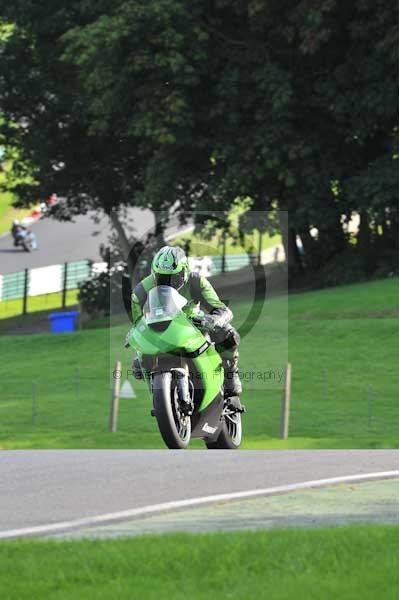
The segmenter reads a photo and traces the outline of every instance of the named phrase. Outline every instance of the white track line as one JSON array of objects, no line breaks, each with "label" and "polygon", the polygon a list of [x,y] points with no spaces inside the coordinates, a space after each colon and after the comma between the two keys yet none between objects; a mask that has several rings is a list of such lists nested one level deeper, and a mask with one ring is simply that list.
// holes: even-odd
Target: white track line
[{"label": "white track line", "polygon": [[343,483],[354,483],[382,479],[399,478],[399,470],[335,477],[260,489],[214,495],[183,500],[174,501],[133,509],[73,520],[0,532],[0,539],[11,539],[26,536],[42,535],[61,532],[73,529],[115,522],[138,517],[142,517],[164,512],[219,502],[252,498],[259,496],[269,496],[294,491]]}]

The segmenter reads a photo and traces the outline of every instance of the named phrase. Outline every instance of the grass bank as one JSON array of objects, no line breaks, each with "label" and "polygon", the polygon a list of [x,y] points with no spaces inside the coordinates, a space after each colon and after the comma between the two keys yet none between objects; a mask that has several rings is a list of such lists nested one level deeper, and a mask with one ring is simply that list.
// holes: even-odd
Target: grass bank
[{"label": "grass bank", "polygon": [[[221,234],[216,234],[206,241],[202,235],[197,235],[193,233],[181,234],[172,240],[170,244],[184,247],[189,243],[189,254],[192,256],[214,256],[222,254],[223,244]],[[259,249],[259,235],[256,231],[252,233],[243,235],[242,243],[238,243],[232,236],[226,236],[225,245],[225,250],[226,254],[233,255],[249,253],[257,254]],[[262,235],[261,248],[264,250],[271,248],[281,243],[281,235],[270,236],[266,233]]]},{"label": "grass bank", "polygon": [[[251,302],[237,296],[231,300],[237,325],[248,333],[241,338],[240,365],[244,382],[243,400],[248,410],[244,423],[244,448],[399,448],[399,405],[397,401],[399,349],[399,319],[395,316],[398,309],[399,279],[381,281],[291,296],[289,301],[287,321],[287,303],[285,298],[273,298],[251,314]],[[163,448],[155,420],[150,415],[150,399],[144,385],[131,379],[137,398],[121,400],[118,434],[107,433],[112,370],[115,357],[122,358],[125,376],[131,364],[131,352],[122,348],[127,324],[107,329],[86,330],[70,335],[3,336],[0,340],[0,351],[5,358],[0,366],[2,393],[0,401],[0,448],[78,448]],[[281,390],[279,381],[287,354],[293,365],[292,409],[289,441],[279,441]],[[195,442],[192,447],[203,447],[201,442]]]},{"label": "grass bank", "polygon": [[[22,219],[28,215],[31,211],[31,209],[17,209],[12,206],[14,199],[12,193],[4,192],[0,194],[0,235],[1,235],[10,231],[12,223],[14,219]],[[0,172],[0,186],[4,175]]]},{"label": "grass bank", "polygon": [[[55,309],[62,310],[62,293],[59,292],[35,296],[28,297],[27,308],[28,314],[38,312]],[[23,298],[19,299],[7,300],[0,302],[0,319],[9,319],[9,318],[21,315],[23,307]],[[66,299],[66,306],[68,307],[77,305],[78,301],[78,290],[67,290]]]},{"label": "grass bank", "polygon": [[45,598],[49,600],[73,600],[77,598],[120,599],[140,598],[144,600],[181,599],[205,600],[210,596],[243,600],[254,598],[306,600],[329,598],[373,600],[382,594],[385,600],[396,600],[399,583],[399,528],[383,526],[357,526],[331,529],[308,530],[302,529],[196,535],[186,534],[142,537],[108,541],[38,541],[4,542],[0,543],[0,595],[8,600],[30,600],[34,598]]}]

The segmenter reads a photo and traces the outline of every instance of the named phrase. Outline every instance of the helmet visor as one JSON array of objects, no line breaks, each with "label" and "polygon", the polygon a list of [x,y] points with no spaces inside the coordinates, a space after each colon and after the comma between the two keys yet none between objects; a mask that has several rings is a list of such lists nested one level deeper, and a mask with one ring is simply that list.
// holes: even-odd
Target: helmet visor
[{"label": "helmet visor", "polygon": [[155,281],[158,286],[164,285],[172,287],[177,290],[184,286],[185,280],[185,271],[184,269],[179,273],[169,275],[165,274],[159,274],[155,273]]}]

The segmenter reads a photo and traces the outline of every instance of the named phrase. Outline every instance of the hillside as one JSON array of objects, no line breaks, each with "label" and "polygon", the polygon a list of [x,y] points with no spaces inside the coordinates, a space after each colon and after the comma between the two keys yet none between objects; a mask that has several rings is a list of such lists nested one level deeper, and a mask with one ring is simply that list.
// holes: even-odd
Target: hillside
[{"label": "hillside", "polygon": [[[374,282],[290,296],[287,316],[286,298],[273,298],[251,316],[249,301],[237,296],[232,301],[236,324],[246,330],[240,349],[240,364],[244,380],[243,401],[246,405],[244,448],[299,447],[399,447],[398,363],[399,309],[398,305],[399,279]],[[122,400],[118,434],[107,433],[112,365],[116,356],[122,359],[125,371],[129,368],[131,353],[122,348],[127,325],[105,329],[93,329],[70,335],[3,336],[0,340],[2,391],[0,406],[0,447],[6,448],[49,447],[109,447],[146,448],[163,447],[155,422],[150,416],[150,401],[143,384],[133,381],[138,398]],[[293,366],[293,387],[290,438],[286,443],[279,440],[281,387],[278,380],[288,356]]]}]

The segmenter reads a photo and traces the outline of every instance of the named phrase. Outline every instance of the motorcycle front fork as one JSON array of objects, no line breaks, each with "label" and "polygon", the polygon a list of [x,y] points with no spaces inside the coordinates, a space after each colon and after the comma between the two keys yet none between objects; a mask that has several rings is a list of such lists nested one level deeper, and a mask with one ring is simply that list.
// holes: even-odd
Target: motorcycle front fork
[{"label": "motorcycle front fork", "polygon": [[190,386],[189,379],[188,370],[184,368],[177,368],[172,371],[173,375],[177,380],[176,382],[178,397],[182,411],[188,415],[192,415],[194,410],[194,405],[192,396],[190,393]]}]

